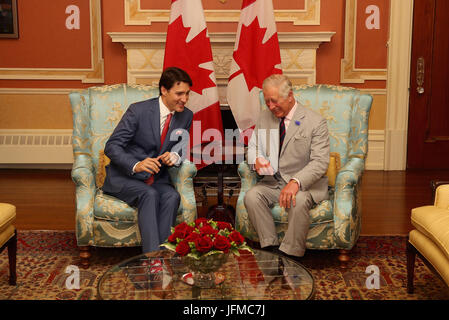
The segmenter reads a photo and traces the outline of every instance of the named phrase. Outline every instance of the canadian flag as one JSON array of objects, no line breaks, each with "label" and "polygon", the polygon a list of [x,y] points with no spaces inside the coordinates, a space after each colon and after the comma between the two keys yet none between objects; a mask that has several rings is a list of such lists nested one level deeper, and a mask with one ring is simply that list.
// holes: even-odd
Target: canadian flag
[{"label": "canadian flag", "polygon": [[[172,0],[169,24],[167,34],[164,61],[164,69],[173,66],[181,68],[189,74],[192,80],[193,84],[187,106],[194,114],[190,135],[191,147],[198,147],[204,142],[209,142],[213,136],[213,141],[223,138],[223,128],[216,79],[213,64],[213,59],[211,47],[204,16],[201,0]],[[202,133],[208,129],[216,129],[211,136],[210,131],[206,138]],[[200,164],[195,161],[198,169],[208,165],[202,161]]]},{"label": "canadian flag", "polygon": [[230,75],[227,90],[227,99],[238,127],[242,131],[253,128],[258,117],[260,109],[259,94],[262,87],[263,80],[267,77],[275,73],[282,74],[280,52],[273,10],[272,0],[243,0],[241,13],[237,33],[231,66]]}]

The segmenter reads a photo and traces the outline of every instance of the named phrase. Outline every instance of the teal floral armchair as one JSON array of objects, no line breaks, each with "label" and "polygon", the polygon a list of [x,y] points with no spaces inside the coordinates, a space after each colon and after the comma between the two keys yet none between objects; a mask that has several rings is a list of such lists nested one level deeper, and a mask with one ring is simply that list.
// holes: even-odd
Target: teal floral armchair
[{"label": "teal floral armchair", "polygon": [[[91,88],[69,94],[73,116],[73,144],[74,162],[72,170],[72,178],[76,185],[76,233],[77,243],[80,249],[80,256],[83,267],[89,267],[89,246],[108,247],[141,246],[141,239],[137,222],[137,209],[129,206],[125,202],[103,193],[101,189],[105,172],[104,167],[108,160],[103,153],[103,147],[129,105],[135,102],[145,100],[159,95],[159,87],[119,84]],[[194,164],[186,160],[180,167],[173,167],[168,170],[176,189],[182,197],[178,211],[177,223],[184,221],[190,222],[195,220],[197,215],[193,184],[193,179],[197,171]]]},{"label": "teal floral armchair", "polygon": [[[327,121],[329,130],[331,158],[338,162],[334,168],[336,174],[333,178],[329,177],[329,181],[333,181],[329,187],[329,200],[325,200],[319,203],[310,210],[310,227],[307,239],[307,249],[340,249],[339,261],[345,262],[350,259],[348,254],[355,244],[359,236],[361,227],[360,184],[368,149],[368,124],[369,114],[373,99],[371,95],[362,94],[357,90],[352,88],[323,85],[293,87],[294,95],[303,105],[320,113]],[[236,210],[236,229],[242,233],[247,239],[254,241],[259,240],[256,232],[249,219],[244,203],[245,193],[258,181],[255,172],[251,170],[246,162],[241,162],[238,168],[238,172],[241,178],[241,190],[238,198]],[[272,211],[279,238],[282,241],[288,224],[286,211],[275,204]],[[262,108],[266,108],[262,93],[260,97]],[[332,171],[329,167],[328,174]]]}]

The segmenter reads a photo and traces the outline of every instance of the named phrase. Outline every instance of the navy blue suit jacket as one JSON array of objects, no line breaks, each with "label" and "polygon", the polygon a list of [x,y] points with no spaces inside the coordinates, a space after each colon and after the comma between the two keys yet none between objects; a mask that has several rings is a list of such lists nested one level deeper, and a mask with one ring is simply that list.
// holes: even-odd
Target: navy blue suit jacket
[{"label": "navy blue suit jacket", "polygon": [[[130,105],[107,142],[104,151],[106,155],[110,158],[111,162],[106,168],[106,178],[102,189],[108,193],[120,192],[122,188],[129,179],[138,179],[144,181],[152,175],[146,172],[133,173],[133,168],[136,163],[148,157],[154,158],[168,151],[176,151],[182,157],[187,156],[182,153],[188,143],[188,136],[185,134],[189,132],[193,117],[193,112],[186,107],[183,112],[175,112],[162,148],[160,144],[160,115],[159,98],[154,98]],[[161,182],[170,183],[170,178],[166,166],[162,164],[161,170],[154,177],[155,182]]]}]

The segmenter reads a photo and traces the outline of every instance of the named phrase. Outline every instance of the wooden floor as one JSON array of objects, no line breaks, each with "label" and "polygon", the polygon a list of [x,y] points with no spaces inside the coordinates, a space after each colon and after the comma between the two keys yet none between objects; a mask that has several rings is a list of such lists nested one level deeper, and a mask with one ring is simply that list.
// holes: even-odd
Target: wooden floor
[{"label": "wooden floor", "polygon": [[[75,186],[71,179],[69,170],[32,170],[0,169],[0,201],[14,204],[17,208],[16,227],[20,230],[75,230]],[[415,207],[431,204],[431,197],[430,180],[444,180],[449,181],[449,171],[365,171],[362,180],[362,235],[405,235],[411,230],[410,217],[410,210]]]}]

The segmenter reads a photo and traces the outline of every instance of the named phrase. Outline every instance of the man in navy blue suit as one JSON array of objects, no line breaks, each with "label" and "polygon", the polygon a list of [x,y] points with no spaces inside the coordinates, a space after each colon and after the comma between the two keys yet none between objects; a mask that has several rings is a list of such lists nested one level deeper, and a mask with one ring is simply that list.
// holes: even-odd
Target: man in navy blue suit
[{"label": "man in navy blue suit", "polygon": [[159,82],[160,97],[134,103],[128,108],[106,144],[104,152],[110,158],[111,162],[106,168],[106,178],[102,189],[106,193],[122,200],[132,206],[138,206],[138,224],[142,240],[143,252],[159,250],[162,243],[166,241],[171,232],[170,228],[175,222],[180,200],[180,196],[171,183],[167,168],[180,165],[185,156],[188,139],[185,138],[191,126],[193,115],[192,111],[185,107],[188,100],[192,81],[189,75],[181,69],[174,67],[164,69]]}]

